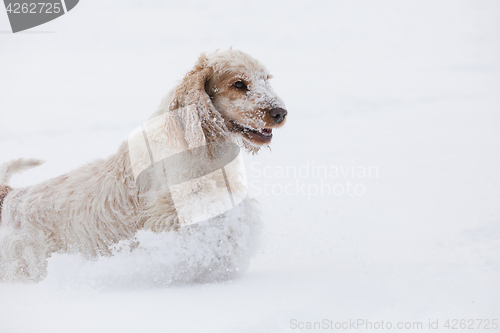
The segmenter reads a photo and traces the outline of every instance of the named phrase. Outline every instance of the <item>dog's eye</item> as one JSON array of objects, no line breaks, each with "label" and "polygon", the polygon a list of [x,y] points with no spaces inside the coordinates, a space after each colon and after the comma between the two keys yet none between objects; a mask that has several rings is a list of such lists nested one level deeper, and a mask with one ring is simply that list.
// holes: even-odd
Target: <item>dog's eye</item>
[{"label": "dog's eye", "polygon": [[238,89],[242,90],[246,90],[247,88],[246,84],[245,83],[241,81],[238,81],[234,83],[234,87],[236,87]]}]

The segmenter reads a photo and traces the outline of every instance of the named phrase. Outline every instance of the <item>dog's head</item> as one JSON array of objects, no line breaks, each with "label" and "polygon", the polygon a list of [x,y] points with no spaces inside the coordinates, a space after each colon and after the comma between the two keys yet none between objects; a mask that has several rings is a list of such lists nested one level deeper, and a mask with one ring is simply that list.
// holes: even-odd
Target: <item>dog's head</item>
[{"label": "dog's head", "polygon": [[209,140],[226,140],[230,138],[241,141],[246,148],[254,152],[258,151],[260,147],[267,145],[271,142],[273,135],[273,129],[281,126],[285,123],[287,114],[284,104],[273,90],[270,84],[271,75],[259,62],[243,52],[231,49],[223,52],[218,52],[208,55],[202,54],[199,58],[194,69],[187,73],[180,85],[174,90],[170,100],[169,110],[174,111],[184,107],[194,106],[196,115],[200,120],[205,136]]}]

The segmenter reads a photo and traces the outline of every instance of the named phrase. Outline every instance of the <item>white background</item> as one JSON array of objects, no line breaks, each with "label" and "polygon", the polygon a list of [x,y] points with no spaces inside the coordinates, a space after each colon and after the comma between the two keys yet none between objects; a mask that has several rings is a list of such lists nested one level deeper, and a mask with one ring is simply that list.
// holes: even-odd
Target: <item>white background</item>
[{"label": "white background", "polygon": [[[61,174],[87,162],[112,154],[123,140],[154,111],[162,96],[191,68],[200,52],[235,47],[261,60],[275,76],[274,88],[286,103],[289,115],[286,126],[274,133],[272,150],[247,159],[248,180],[254,181],[254,196],[261,202],[265,226],[261,249],[242,279],[216,284],[165,286],[106,284],[93,287],[90,272],[99,268],[99,275],[113,276],[116,267],[83,262],[76,256],[54,255],[50,260],[48,279],[37,285],[0,284],[0,332],[292,332],[290,321],[355,320],[406,322],[438,320],[441,328],[447,319],[500,319],[500,3],[495,1],[240,1],[223,2],[111,1],[82,0],[73,10],[58,19],[20,34],[11,34],[6,12],[0,9],[0,162],[25,156],[46,159],[45,165],[13,179],[12,186],[27,186]],[[362,183],[366,191],[362,196],[305,193],[279,194],[280,185],[295,184],[346,183]],[[312,177],[312,166],[342,167],[377,166],[378,177]],[[306,177],[257,176],[268,166],[267,173],[285,167],[310,168]],[[275,185],[275,194],[264,194],[264,186]]]}]

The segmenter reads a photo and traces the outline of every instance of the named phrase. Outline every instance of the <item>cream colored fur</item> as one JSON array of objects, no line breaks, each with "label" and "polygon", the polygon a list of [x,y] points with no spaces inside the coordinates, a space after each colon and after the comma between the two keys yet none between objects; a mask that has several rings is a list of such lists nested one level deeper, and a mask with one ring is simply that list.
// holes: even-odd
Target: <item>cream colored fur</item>
[{"label": "cream colored fur", "polygon": [[[200,223],[184,227],[179,226],[176,209],[183,205],[189,209],[195,196],[208,200],[215,199],[203,195],[203,190],[222,181],[214,176],[206,185],[180,187],[182,202],[173,204],[164,169],[155,169],[150,177],[152,183],[146,188],[141,188],[136,184],[129,156],[129,147],[125,141],[117,152],[106,159],[95,161],[59,177],[45,181],[37,185],[9,190],[4,200],[0,220],[0,281],[38,282],[47,275],[47,258],[54,253],[80,253],[88,258],[112,255],[112,247],[122,240],[133,240],[138,230],[148,230],[158,233],[171,233],[176,239],[168,251],[185,252],[169,269],[177,272],[176,280],[202,281],[232,277],[245,271],[249,257],[255,249],[255,242],[260,230],[260,220],[253,200],[247,199],[230,212]],[[230,50],[209,55],[201,55],[196,65],[175,89],[165,97],[152,117],[162,116],[163,130],[157,133],[159,147],[166,142],[169,147],[183,147],[187,149],[211,142],[237,142],[253,154],[261,147],[240,132],[228,130],[228,122],[233,121],[254,128],[267,126],[266,109],[284,105],[267,83],[270,76],[262,65],[242,51]],[[12,173],[40,164],[38,160],[18,160],[0,166],[0,185],[6,185]],[[243,77],[248,83],[248,91],[244,94],[230,91],[229,83]],[[204,135],[190,131],[196,122],[202,125]],[[208,157],[199,155],[200,160]]]}]

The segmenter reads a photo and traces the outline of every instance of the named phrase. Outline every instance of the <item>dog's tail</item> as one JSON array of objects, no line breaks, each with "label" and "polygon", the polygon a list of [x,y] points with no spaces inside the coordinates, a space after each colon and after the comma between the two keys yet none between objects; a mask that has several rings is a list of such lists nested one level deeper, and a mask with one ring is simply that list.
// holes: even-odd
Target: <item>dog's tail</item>
[{"label": "dog's tail", "polygon": [[45,161],[37,159],[24,159],[20,159],[14,160],[4,163],[0,165],[0,185],[7,185],[11,178],[14,173],[19,173],[40,165],[44,163]]},{"label": "dog's tail", "polygon": [[4,199],[7,195],[12,189],[11,187],[7,185],[10,180],[11,176],[15,173],[19,173],[29,169],[40,165],[44,163],[44,161],[36,159],[19,159],[7,162],[0,165],[0,224],[1,222],[1,211]]}]

